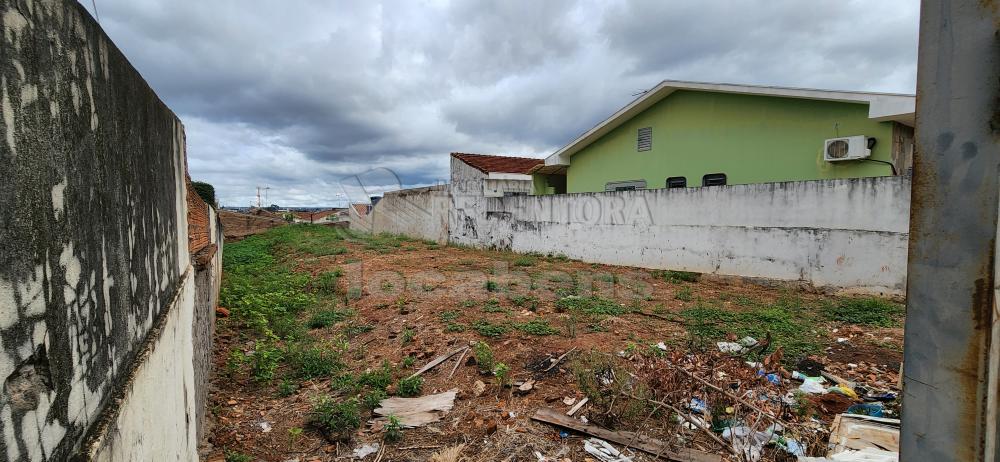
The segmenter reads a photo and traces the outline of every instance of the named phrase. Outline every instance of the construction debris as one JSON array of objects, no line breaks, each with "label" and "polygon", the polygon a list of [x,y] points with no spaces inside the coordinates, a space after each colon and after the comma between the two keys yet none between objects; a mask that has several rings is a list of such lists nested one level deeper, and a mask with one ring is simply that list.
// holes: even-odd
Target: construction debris
[{"label": "construction debris", "polygon": [[843,414],[836,416],[831,427],[831,433],[829,443],[831,449],[827,456],[847,451],[855,451],[865,449],[875,449],[893,452],[899,452],[899,420],[850,414]]},{"label": "construction debris", "polygon": [[563,427],[640,450],[651,454],[658,455],[677,462],[722,462],[722,457],[717,454],[711,454],[690,448],[675,451],[660,440],[632,432],[608,430],[595,425],[581,422],[571,417],[566,416],[559,412],[549,408],[541,408],[532,416],[533,420]]},{"label": "construction debris", "polygon": [[469,348],[467,346],[452,351],[448,353],[439,356],[428,363],[420,369],[409,376],[408,378],[412,378],[420,375],[432,369],[438,365],[442,363],[459,352],[463,352],[463,357],[465,352],[467,352]]},{"label": "construction debris", "polygon": [[380,448],[380,443],[372,443],[370,444],[366,444],[354,449],[352,455],[353,458],[359,459],[363,459],[369,455],[378,452]]},{"label": "construction debris", "polygon": [[624,455],[610,444],[603,440],[596,438],[590,438],[584,441],[584,450],[598,459],[603,462],[632,462],[633,458]]},{"label": "construction debris", "polygon": [[447,392],[415,398],[408,398],[392,397],[381,401],[380,406],[372,411],[378,415],[386,417],[391,415],[398,419],[401,426],[408,428],[419,427],[440,420],[442,416],[452,409],[457,395],[457,390],[451,390]]},{"label": "construction debris", "polygon": [[580,409],[589,401],[589,398],[585,397],[582,399],[565,414],[568,416],[572,416]]}]

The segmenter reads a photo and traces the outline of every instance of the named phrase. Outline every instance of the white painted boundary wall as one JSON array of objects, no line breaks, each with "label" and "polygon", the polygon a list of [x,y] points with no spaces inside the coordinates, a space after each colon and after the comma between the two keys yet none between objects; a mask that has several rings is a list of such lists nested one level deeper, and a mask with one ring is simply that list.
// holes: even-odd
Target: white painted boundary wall
[{"label": "white painted boundary wall", "polygon": [[444,245],[448,239],[448,211],[450,204],[447,185],[434,186],[402,190],[385,193],[381,200],[371,209],[370,216],[373,232],[400,234],[434,241]]},{"label": "white painted boundary wall", "polygon": [[462,214],[467,229],[462,240],[466,244],[475,235],[474,245],[518,252],[556,253],[589,262],[803,282],[841,292],[902,295],[905,290],[910,183],[906,177],[869,178],[739,185],[718,187],[495,198],[476,198],[483,201],[486,215]]}]

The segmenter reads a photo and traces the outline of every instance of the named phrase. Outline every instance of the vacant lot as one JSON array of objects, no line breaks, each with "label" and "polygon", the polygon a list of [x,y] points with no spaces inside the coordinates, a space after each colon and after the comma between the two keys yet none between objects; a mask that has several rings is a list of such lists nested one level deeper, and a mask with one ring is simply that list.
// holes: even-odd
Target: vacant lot
[{"label": "vacant lot", "polygon": [[[210,460],[242,461],[335,460],[371,442],[381,446],[365,460],[428,460],[434,453],[454,449],[466,460],[548,460],[585,460],[582,435],[530,419],[538,408],[551,408],[563,413],[586,397],[588,402],[574,414],[607,429],[633,431],[660,439],[674,451],[691,448],[737,460],[729,447],[714,439],[728,426],[744,426],[759,430],[778,420],[786,427],[783,438],[807,444],[807,453],[823,452],[826,424],[855,400],[837,394],[803,395],[789,376],[792,370],[822,368],[856,384],[858,392],[896,392],[901,351],[902,305],[883,300],[842,298],[683,273],[584,263],[555,255],[521,255],[448,246],[397,236],[370,236],[322,226],[292,225],[226,245],[221,303],[231,314],[218,320],[215,357],[216,371],[209,405],[214,427],[204,450]],[[404,429],[396,416],[380,417],[371,413],[387,396],[425,396],[454,389],[459,391],[453,408],[434,423]],[[720,353],[716,342],[740,340],[750,336],[759,343],[736,353]],[[470,347],[415,378],[407,378],[437,356]],[[787,457],[780,442],[763,449],[765,460]],[[653,460],[655,456],[637,451],[634,460]],[[685,420],[697,416],[707,428]],[[440,454],[438,460],[457,460]]]}]

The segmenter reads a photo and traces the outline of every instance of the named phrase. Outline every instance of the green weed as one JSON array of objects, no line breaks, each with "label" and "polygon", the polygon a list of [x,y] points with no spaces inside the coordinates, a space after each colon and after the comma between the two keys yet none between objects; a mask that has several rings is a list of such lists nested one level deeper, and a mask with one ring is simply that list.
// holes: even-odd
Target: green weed
[{"label": "green weed", "polygon": [[532,335],[543,336],[557,334],[559,331],[549,325],[548,321],[543,319],[533,319],[533,320],[521,323],[515,323],[514,328],[525,333]]},{"label": "green weed", "polygon": [[500,324],[493,324],[486,320],[479,320],[472,323],[472,328],[475,330],[481,335],[485,337],[499,337],[509,332],[511,330],[508,326]]},{"label": "green weed", "polygon": [[357,399],[353,398],[338,402],[324,396],[314,407],[309,417],[309,423],[322,431],[329,439],[339,441],[348,441],[359,427],[361,422]]},{"label": "green weed", "polygon": [[397,392],[400,396],[407,397],[414,397],[420,395],[423,383],[423,378],[419,376],[414,376],[401,379],[398,384],[397,388]]},{"label": "green weed", "polygon": [[876,298],[862,298],[858,299],[844,299],[835,304],[824,307],[825,316],[832,320],[848,323],[876,327],[894,327],[899,325],[903,317],[905,309],[902,305]]}]

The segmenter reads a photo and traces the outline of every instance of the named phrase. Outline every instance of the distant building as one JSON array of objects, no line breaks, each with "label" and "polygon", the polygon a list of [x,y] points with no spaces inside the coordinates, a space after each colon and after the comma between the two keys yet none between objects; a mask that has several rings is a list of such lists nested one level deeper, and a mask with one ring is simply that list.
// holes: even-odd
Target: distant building
[{"label": "distant building", "polygon": [[534,189],[532,176],[530,170],[545,163],[542,159],[506,156],[460,153],[452,153],[451,168],[451,182],[453,188],[459,188],[463,194],[480,195],[487,197],[500,197],[512,195],[530,195]]},{"label": "distant building", "polygon": [[545,159],[544,165],[534,168],[534,194],[571,193],[616,190],[663,188],[882,176],[908,173],[912,166],[915,97],[911,95],[672,81],[664,81]]}]

